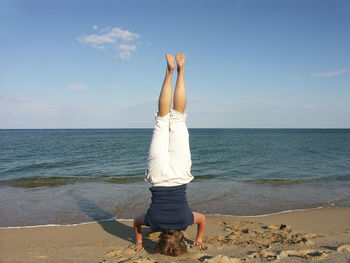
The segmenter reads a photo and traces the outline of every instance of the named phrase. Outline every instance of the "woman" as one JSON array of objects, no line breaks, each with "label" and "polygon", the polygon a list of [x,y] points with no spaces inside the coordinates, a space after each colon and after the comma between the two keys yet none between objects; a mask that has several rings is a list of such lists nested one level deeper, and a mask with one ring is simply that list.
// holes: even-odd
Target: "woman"
[{"label": "woman", "polygon": [[173,107],[171,110],[172,96],[172,74],[175,68],[175,56],[166,53],[167,64],[166,73],[158,103],[158,112],[155,117],[156,122],[150,147],[148,159],[148,167],[145,180],[151,183],[152,202],[146,214],[143,214],[134,219],[134,228],[136,239],[135,249],[140,249],[143,247],[141,230],[142,225],[150,226],[154,231],[161,231],[158,244],[156,250],[161,253],[167,255],[176,256],[186,252],[186,245],[183,239],[183,231],[188,225],[197,224],[197,234],[196,239],[193,244],[201,249],[206,249],[206,246],[202,243],[202,239],[205,227],[205,216],[199,213],[190,211],[186,196],[186,186],[193,178],[190,172],[192,162],[191,157],[189,143],[189,134],[185,123],[187,116],[185,112],[186,102],[186,93],[184,77],[184,70],[185,54],[177,54],[176,57],[178,75],[173,98]]}]

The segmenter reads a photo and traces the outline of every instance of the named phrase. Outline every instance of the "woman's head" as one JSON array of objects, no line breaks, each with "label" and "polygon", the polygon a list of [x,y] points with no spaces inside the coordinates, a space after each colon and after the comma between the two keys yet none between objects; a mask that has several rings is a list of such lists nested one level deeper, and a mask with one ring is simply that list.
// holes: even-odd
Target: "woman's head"
[{"label": "woman's head", "polygon": [[187,252],[187,247],[184,241],[183,237],[183,233],[180,231],[172,230],[168,230],[170,231],[162,232],[159,237],[159,241],[156,247],[155,251],[160,253],[163,254],[171,256],[178,256],[186,252]]}]

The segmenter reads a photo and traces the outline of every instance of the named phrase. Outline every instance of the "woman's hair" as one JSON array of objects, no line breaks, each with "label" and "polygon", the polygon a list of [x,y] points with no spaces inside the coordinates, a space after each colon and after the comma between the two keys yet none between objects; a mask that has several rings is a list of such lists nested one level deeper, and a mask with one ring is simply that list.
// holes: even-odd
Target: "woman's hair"
[{"label": "woman's hair", "polygon": [[187,252],[187,247],[183,237],[184,237],[183,232],[181,231],[171,230],[167,230],[169,231],[163,232],[161,233],[159,237],[159,241],[157,245],[156,244],[155,252],[156,252],[170,256],[178,256],[186,252]]}]

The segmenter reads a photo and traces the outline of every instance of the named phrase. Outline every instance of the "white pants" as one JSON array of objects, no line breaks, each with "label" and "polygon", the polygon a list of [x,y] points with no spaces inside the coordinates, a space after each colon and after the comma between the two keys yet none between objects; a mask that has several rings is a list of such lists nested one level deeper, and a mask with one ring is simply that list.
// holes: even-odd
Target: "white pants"
[{"label": "white pants", "polygon": [[183,114],[172,109],[169,114],[162,117],[156,116],[156,122],[149,151],[148,162],[148,168],[145,179],[148,182],[152,183],[153,186],[174,186],[188,183],[194,178],[191,174],[190,170],[192,165],[189,143],[189,136],[186,121],[187,114]]}]

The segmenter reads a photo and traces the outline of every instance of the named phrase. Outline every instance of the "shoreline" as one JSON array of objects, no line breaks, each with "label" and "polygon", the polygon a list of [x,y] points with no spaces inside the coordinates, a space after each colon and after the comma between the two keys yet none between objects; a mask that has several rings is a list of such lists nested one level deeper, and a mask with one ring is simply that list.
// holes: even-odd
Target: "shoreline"
[{"label": "shoreline", "polygon": [[189,252],[177,258],[152,253],[157,240],[159,232],[151,232],[147,226],[142,228],[145,250],[136,252],[129,248],[134,242],[132,220],[103,221],[67,226],[61,225],[56,227],[44,226],[21,228],[0,228],[0,261],[5,262],[121,262],[141,262],[146,263],[163,262],[167,263],[174,262],[258,262],[272,261],[293,262],[308,262],[312,260],[322,260],[322,262],[349,262],[350,256],[350,208],[321,208],[287,212],[263,216],[245,217],[207,215],[207,225],[204,240],[210,248],[204,252],[192,247],[192,242],[195,236],[196,230],[196,225],[189,226],[185,233],[186,241]]},{"label": "shoreline", "polygon": [[[143,183],[122,184],[88,182],[63,185],[56,187],[41,187],[32,189],[8,187],[1,187],[0,199],[5,200],[0,205],[0,210],[5,212],[0,214],[0,228],[13,227],[26,227],[42,225],[68,225],[86,223],[115,218],[122,219],[131,219],[147,210],[151,201],[151,197],[148,184]],[[238,182],[234,180],[210,179],[189,184],[187,194],[188,201],[192,210],[208,215],[237,216],[261,216],[305,209],[311,209],[323,207],[350,207],[350,198],[348,194],[350,185],[348,181],[342,184],[338,182],[333,183],[280,185],[276,186],[251,184]]]},{"label": "shoreline", "polygon": [[[117,219],[116,217],[112,217],[112,218],[103,219],[95,221],[90,221],[78,223],[66,224],[48,224],[17,226],[0,226],[0,230],[3,229],[16,229],[27,228],[48,227],[54,227],[65,226],[69,227],[72,226],[76,226],[95,223],[113,221],[127,222],[135,220],[132,218],[123,218]],[[266,214],[256,215],[236,215],[214,214],[205,214],[205,216],[212,217],[225,217],[246,218],[253,218],[266,217],[274,215],[289,213],[304,211],[313,210],[323,209],[327,208],[336,209],[341,209],[345,208],[346,209],[348,207],[317,207],[313,208],[305,208],[290,210],[284,210],[279,212],[275,212]]]}]

